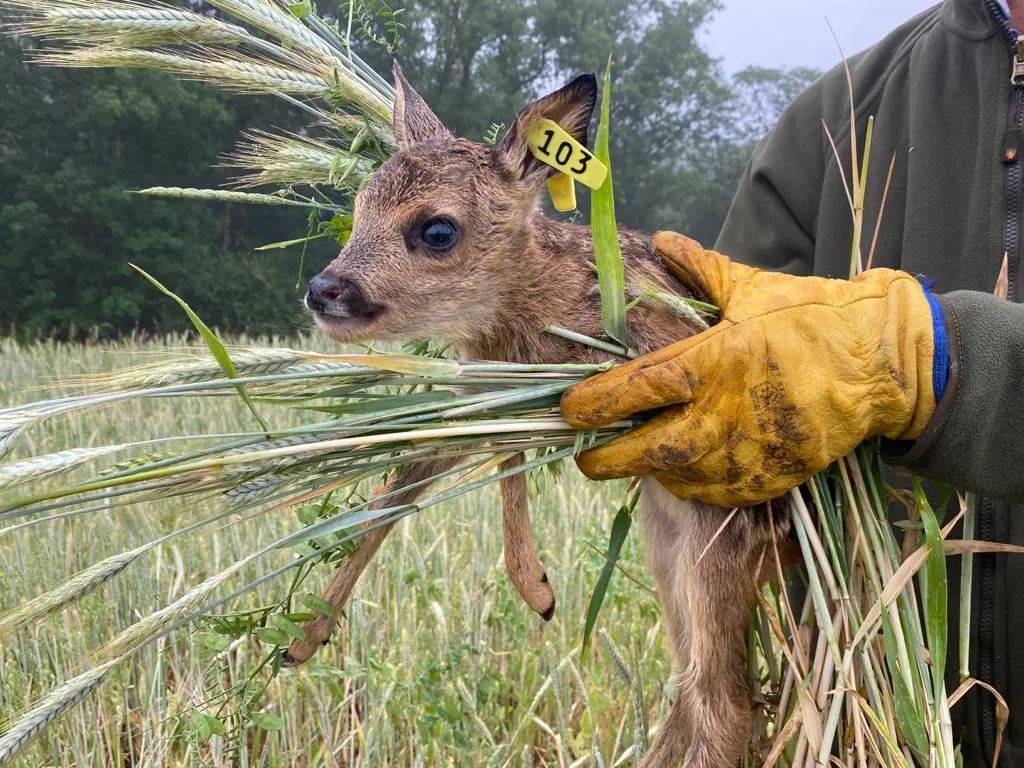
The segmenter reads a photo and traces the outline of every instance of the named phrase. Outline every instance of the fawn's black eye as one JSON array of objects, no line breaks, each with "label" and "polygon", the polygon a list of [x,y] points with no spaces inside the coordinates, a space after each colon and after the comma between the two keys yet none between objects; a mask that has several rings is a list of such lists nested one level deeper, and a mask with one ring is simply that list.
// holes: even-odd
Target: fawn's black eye
[{"label": "fawn's black eye", "polygon": [[433,218],[424,223],[421,237],[423,245],[429,250],[440,252],[449,250],[455,246],[458,240],[459,232],[455,224],[447,218]]}]

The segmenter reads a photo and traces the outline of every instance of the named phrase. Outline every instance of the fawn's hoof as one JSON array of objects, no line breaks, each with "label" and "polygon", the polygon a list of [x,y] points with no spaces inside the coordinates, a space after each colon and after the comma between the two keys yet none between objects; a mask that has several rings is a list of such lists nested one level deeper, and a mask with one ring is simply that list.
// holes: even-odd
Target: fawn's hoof
[{"label": "fawn's hoof", "polygon": [[549,622],[553,618],[555,611],[556,605],[555,600],[552,596],[552,600],[549,606],[544,610],[540,612],[540,616],[545,622]]},{"label": "fawn's hoof", "polygon": [[307,623],[304,627],[305,638],[301,640],[293,640],[282,656],[282,665],[289,667],[299,666],[311,658],[316,652],[318,648],[327,644],[333,631],[335,624],[334,620],[321,617]]},{"label": "fawn's hoof", "polygon": [[545,571],[541,570],[540,581],[528,586],[513,579],[515,587],[529,607],[533,610],[546,622],[550,621],[554,616],[556,604],[556,598]]},{"label": "fawn's hoof", "polygon": [[283,667],[295,667],[304,663],[313,656],[319,646],[306,640],[300,641],[296,640],[283,652],[281,662]]}]

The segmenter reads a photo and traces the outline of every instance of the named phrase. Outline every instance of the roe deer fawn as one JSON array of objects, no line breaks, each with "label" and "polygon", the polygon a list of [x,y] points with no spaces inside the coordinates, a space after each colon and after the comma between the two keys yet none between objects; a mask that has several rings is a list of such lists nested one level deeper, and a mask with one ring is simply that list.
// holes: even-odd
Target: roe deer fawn
[{"label": "roe deer fawn", "polygon": [[[596,362],[608,355],[543,332],[553,324],[595,337],[604,335],[589,228],[553,221],[537,210],[538,193],[554,171],[534,158],[525,140],[528,127],[536,118],[551,118],[585,146],[597,94],[595,77],[585,75],[523,109],[500,144],[494,147],[454,137],[395,68],[394,133],[400,150],[384,164],[355,200],[355,228],[340,255],[310,283],[307,303],[321,329],[340,342],[412,338],[429,335],[451,343],[467,358],[529,363]],[[642,485],[643,524],[648,561],[655,579],[678,675],[677,699],[642,764],[649,767],[684,764],[704,768],[733,765],[742,755],[749,738],[752,705],[746,671],[746,627],[763,576],[773,566],[771,525],[764,509],[738,510],[723,528],[729,510],[679,500],[649,478]],[[535,555],[527,518],[525,481],[522,475],[502,488],[507,565],[516,585],[533,608],[545,615],[553,609],[553,595]],[[662,265],[648,237],[621,229],[619,233],[631,299],[649,285],[689,296]],[[643,301],[628,313],[630,344],[645,353],[696,333],[697,329],[656,303]],[[360,538],[355,556],[342,564],[324,599],[339,608],[390,529],[379,526]],[[335,620],[325,616],[306,625],[307,640],[291,645],[288,661],[301,664],[329,637]],[[389,491],[437,473],[437,464],[415,465],[387,486]],[[389,499],[388,504],[401,504],[422,492],[416,487]],[[783,541],[790,530],[787,516],[773,519]]]}]

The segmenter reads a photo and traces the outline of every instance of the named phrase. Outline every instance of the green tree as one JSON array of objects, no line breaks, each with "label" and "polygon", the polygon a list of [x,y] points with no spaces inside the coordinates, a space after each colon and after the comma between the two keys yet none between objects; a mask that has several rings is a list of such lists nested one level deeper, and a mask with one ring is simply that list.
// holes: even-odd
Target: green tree
[{"label": "green tree", "polygon": [[740,137],[754,142],[770,131],[778,117],[788,104],[815,79],[821,74],[818,70],[804,67],[785,69],[750,66],[733,75],[732,83],[739,109],[736,122]]},{"label": "green tree", "polygon": [[130,268],[129,262],[140,264],[186,296],[209,322],[234,329],[264,332],[293,330],[299,311],[295,286],[295,259],[276,251],[255,255],[255,245],[288,237],[305,228],[304,214],[136,196],[131,191],[154,185],[215,186],[225,181],[225,171],[211,166],[234,144],[240,130],[269,121],[295,125],[297,119],[273,101],[234,97],[153,72],[67,70],[33,66],[26,63],[21,41],[0,38],[0,276],[0,326],[24,334],[68,334],[73,328],[111,333],[133,329],[185,329],[189,321]]}]

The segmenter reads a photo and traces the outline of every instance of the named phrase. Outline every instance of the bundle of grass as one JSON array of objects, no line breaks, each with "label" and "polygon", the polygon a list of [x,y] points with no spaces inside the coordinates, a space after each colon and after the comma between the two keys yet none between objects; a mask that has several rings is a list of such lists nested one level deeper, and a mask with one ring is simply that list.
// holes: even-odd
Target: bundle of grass
[{"label": "bundle of grass", "polygon": [[[1,764],[56,717],[100,685],[115,665],[176,629],[201,620],[220,630],[226,644],[253,635],[271,647],[264,662],[270,675],[288,658],[283,648],[324,638],[309,631],[333,626],[341,606],[298,590],[315,565],[351,563],[372,531],[384,531],[396,520],[450,498],[566,459],[635,425],[623,422],[596,432],[577,434],[557,416],[558,397],[573,383],[635,353],[699,329],[714,307],[673,294],[679,288],[653,274],[625,277],[615,223],[610,174],[594,195],[593,244],[603,311],[572,330],[556,328],[524,357],[572,359],[576,362],[459,362],[427,354],[336,356],[277,349],[228,350],[192,315],[216,362],[165,363],[89,382],[89,393],[0,410],[0,448],[11,449],[38,421],[73,411],[147,398],[243,397],[258,428],[242,434],[165,436],[155,457],[153,441],[91,446],[21,459],[0,468],[2,534],[32,530],[51,521],[154,499],[192,496],[203,513],[190,524],[95,564],[0,618],[0,637],[10,637],[115,579],[152,548],[254,515],[299,507],[301,526],[187,589],[178,599],[119,632],[92,653],[93,665],[21,714],[0,739]],[[945,541],[954,523],[972,512],[967,499],[944,528],[922,492],[907,499],[911,533],[900,546],[886,515],[891,494],[882,481],[877,452],[868,445],[784,500],[786,519],[802,557],[808,597],[795,607],[782,589],[784,534],[773,530],[752,570],[777,577],[765,586],[747,585],[757,604],[747,637],[748,676],[755,703],[751,732],[741,733],[743,761],[751,765],[954,765],[955,756],[948,710],[973,682],[962,662],[963,685],[950,696],[945,689],[946,627],[945,555],[975,552],[985,544]],[[350,35],[362,5],[348,4],[347,34],[313,14],[307,3],[284,7],[273,0],[217,0],[214,5],[244,26],[181,10],[146,4],[3,0],[26,16],[18,31],[72,45],[39,54],[47,62],[69,66],[145,66],[213,82],[239,91],[277,94],[312,112],[323,138],[252,134],[237,156],[245,184],[280,186],[272,193],[159,189],[146,192],[308,207],[333,214],[317,231],[344,239],[351,227],[350,198],[396,148],[447,133],[411,90],[400,94],[397,140],[391,129],[391,90],[351,52]],[[632,491],[614,523],[607,561],[588,614],[589,635],[636,505]],[[278,604],[227,614],[222,607],[263,583],[286,575],[292,580]],[[590,120],[570,97],[582,87],[577,83],[539,112],[571,130]],[[860,263],[859,236],[871,132],[862,166],[853,156],[851,201],[855,222],[854,264]],[[686,742],[671,715],[648,757],[648,765],[667,764]],[[284,430],[271,429],[267,408],[283,407],[313,410],[320,420]],[[363,484],[402,467],[405,482],[366,499]],[[67,473],[113,454],[129,459],[69,482]],[[639,756],[647,742],[641,694],[631,755]],[[607,163],[608,76],[596,156]],[[492,761],[505,766],[515,753],[518,730],[510,742],[494,746]],[[245,696],[237,721],[256,721],[258,697]],[[622,234],[622,245],[634,256],[645,249],[643,238]],[[724,510],[705,553],[737,516]],[[516,133],[533,113],[526,110],[513,128],[506,153],[518,149]],[[263,565],[284,548],[295,556],[275,568]],[[605,764],[598,748],[569,758]],[[666,335],[637,338],[637,327],[659,327]],[[199,715],[207,736],[223,724]],[[527,173],[546,172],[522,153]],[[712,765],[719,753],[698,756],[697,765]],[[43,483],[24,494],[22,484]],[[968,658],[964,632],[960,659]]]}]

